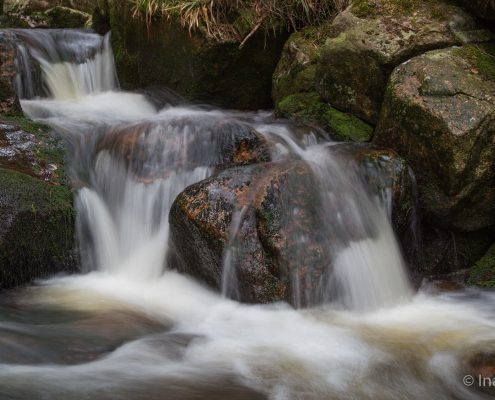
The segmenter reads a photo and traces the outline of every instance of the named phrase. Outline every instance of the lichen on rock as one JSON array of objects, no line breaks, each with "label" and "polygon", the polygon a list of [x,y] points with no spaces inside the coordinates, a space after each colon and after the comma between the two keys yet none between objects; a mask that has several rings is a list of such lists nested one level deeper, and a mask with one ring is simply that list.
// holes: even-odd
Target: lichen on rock
[{"label": "lichen on rock", "polygon": [[75,215],[72,202],[72,194],[64,167],[63,149],[59,139],[54,136],[47,127],[33,122],[21,117],[0,117],[0,284],[0,288],[9,288],[17,286],[61,272],[74,272],[77,268],[77,258],[75,250]]}]

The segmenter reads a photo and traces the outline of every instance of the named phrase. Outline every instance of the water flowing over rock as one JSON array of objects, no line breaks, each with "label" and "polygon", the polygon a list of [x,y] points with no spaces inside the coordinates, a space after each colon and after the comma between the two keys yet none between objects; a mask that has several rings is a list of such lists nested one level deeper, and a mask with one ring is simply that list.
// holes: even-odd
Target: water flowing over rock
[{"label": "water flowing over rock", "polygon": [[[331,261],[338,263],[331,251],[342,251],[341,246],[351,246],[366,238],[372,228],[358,225],[364,221],[353,221],[353,209],[343,210],[346,194],[339,200],[334,186],[331,203],[321,204],[325,199],[319,197],[319,191],[323,190],[310,164],[300,160],[261,164],[225,170],[207,180],[187,188],[176,200],[171,211],[171,237],[176,267],[218,288],[223,288],[226,294],[243,301],[265,303],[283,299],[296,306],[309,306],[319,303],[329,296],[335,300],[341,288],[338,284],[332,288]],[[394,204],[398,226],[409,220],[410,184],[407,168],[395,154],[385,150],[336,145],[326,155],[338,155],[349,163],[341,168],[353,170],[358,165],[371,193],[383,196],[385,203]],[[233,269],[233,282],[225,282],[225,269]],[[346,222],[340,228],[337,215],[344,211]],[[334,225],[329,231],[327,224]]]},{"label": "water flowing over rock", "polygon": [[[97,151],[108,150],[113,156],[126,162],[129,169],[135,173],[138,178],[147,181],[165,177],[171,173],[169,165],[173,163],[178,168],[192,168],[205,165],[218,168],[225,168],[236,165],[250,164],[270,160],[269,146],[265,138],[248,125],[236,121],[220,120],[214,116],[208,119],[208,114],[204,114],[200,124],[191,116],[194,110],[184,108],[182,113],[171,114],[171,118],[166,118],[115,129],[105,134],[97,146]],[[185,136],[179,134],[186,131]]]}]

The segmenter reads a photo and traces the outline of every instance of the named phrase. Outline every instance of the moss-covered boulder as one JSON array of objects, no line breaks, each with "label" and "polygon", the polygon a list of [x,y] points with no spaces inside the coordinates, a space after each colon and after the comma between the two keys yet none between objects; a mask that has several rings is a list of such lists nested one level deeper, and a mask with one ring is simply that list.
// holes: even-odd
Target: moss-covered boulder
[{"label": "moss-covered boulder", "polygon": [[370,123],[377,122],[388,78],[395,67],[405,61],[426,51],[471,42],[487,41],[491,36],[490,32],[479,27],[473,18],[460,8],[450,3],[436,0],[383,0],[379,2],[371,0],[355,0],[348,9],[336,17],[328,30],[329,36],[321,50],[316,70],[316,87],[322,98],[335,108],[352,114]]},{"label": "moss-covered boulder", "polygon": [[495,224],[495,166],[493,156],[495,149],[495,68],[493,63],[494,45],[479,46],[471,45],[463,47],[434,51],[413,59],[397,68],[390,80],[381,116],[374,138],[375,143],[393,148],[410,162],[418,178],[422,205],[427,217],[446,227],[462,231],[475,231]]},{"label": "moss-covered boulder", "polygon": [[78,267],[75,250],[74,213],[72,202],[72,194],[64,171],[63,150],[59,140],[53,136],[46,127],[33,123],[22,118],[0,117],[0,288],[10,288],[61,272],[73,272]]},{"label": "moss-covered boulder", "polygon": [[490,247],[490,248],[486,254],[471,268],[468,281],[469,284],[484,287],[495,288],[495,244]]},{"label": "moss-covered boulder", "polygon": [[[80,1],[66,0],[25,0],[13,2],[6,7],[6,15],[3,20],[3,26],[13,28],[44,28],[61,29],[82,28],[90,26],[92,20],[91,15],[97,9],[100,2],[97,0],[84,0]],[[0,19],[0,27],[2,22]]]},{"label": "moss-covered boulder", "polygon": [[292,34],[285,43],[281,57],[273,76],[273,84],[272,93],[273,99],[276,105],[282,100],[290,95],[315,92],[315,80],[316,68],[320,53],[320,50],[323,45],[327,35],[326,28],[329,24],[325,24],[320,27],[307,27],[299,31]]},{"label": "moss-covered boulder", "polygon": [[15,60],[16,58],[16,48],[14,44],[14,35],[8,31],[0,30],[0,114],[21,114],[21,109],[19,100],[14,87],[14,82],[17,72]]},{"label": "moss-covered boulder", "polygon": [[495,219],[495,167],[493,155],[495,150],[495,69],[493,61],[495,50],[494,45],[468,45],[442,50],[432,51],[404,63],[395,70],[390,79],[380,119],[374,137],[375,143],[393,148],[410,163],[417,176],[420,204],[424,218],[424,232],[425,259],[422,264],[427,269],[434,272],[450,272],[455,269],[469,267],[482,255],[493,238]]},{"label": "moss-covered boulder", "polygon": [[272,95],[278,115],[295,120],[323,129],[329,133],[337,140],[362,142],[370,140],[373,131],[372,127],[353,115],[339,111],[323,100],[317,91],[315,78],[317,66],[322,48],[329,35],[331,24],[327,23],[317,27],[307,27],[298,32],[292,34],[285,44],[280,60],[273,76],[273,82]]},{"label": "moss-covered boulder", "polygon": [[145,20],[133,17],[132,6],[128,1],[112,2],[109,14],[114,48],[119,76],[122,86],[127,89],[133,89],[150,85],[160,84],[168,87],[190,100],[232,108],[245,109],[271,108],[271,78],[278,61],[286,35],[282,32],[274,36],[261,32],[251,37],[244,47],[240,48],[238,43],[221,43],[208,38],[201,30],[191,32],[174,18],[157,18],[148,26]]}]

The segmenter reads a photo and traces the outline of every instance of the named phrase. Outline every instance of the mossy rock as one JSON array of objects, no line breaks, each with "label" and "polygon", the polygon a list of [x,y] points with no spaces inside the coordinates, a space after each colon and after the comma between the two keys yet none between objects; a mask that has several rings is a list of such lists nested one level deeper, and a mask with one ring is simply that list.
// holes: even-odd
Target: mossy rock
[{"label": "mossy rock", "polygon": [[495,150],[495,80],[491,80],[491,70],[485,65],[485,58],[492,57],[488,54],[489,46],[476,50],[475,45],[462,48],[453,48],[429,52],[413,59],[397,68],[391,77],[380,120],[375,133],[374,142],[392,148],[409,161],[417,175],[422,208],[428,219],[440,227],[461,232],[473,232],[495,225],[495,171],[493,157]]},{"label": "mossy rock", "polygon": [[288,96],[278,103],[277,108],[282,115],[289,118],[295,118],[306,123],[317,125],[331,134],[336,140],[362,142],[370,140],[373,132],[373,127],[357,118],[351,115],[339,111],[333,108],[321,100],[318,93],[313,92],[311,93],[301,93]]},{"label": "mossy rock", "polygon": [[486,79],[495,82],[495,43],[488,43],[484,44],[472,44],[460,47],[453,52],[466,61],[475,68],[475,72],[481,74]]},{"label": "mossy rock", "polygon": [[128,1],[112,3],[108,14],[112,33],[112,43],[114,48],[119,78],[123,87],[127,89],[157,85],[166,86],[191,101],[241,109],[259,109],[272,107],[271,92],[271,80],[287,35],[284,31],[267,37],[263,32],[255,34],[241,50],[238,43],[220,43],[208,38],[200,31],[190,32],[174,18],[156,18],[149,27],[144,20],[133,17],[132,6]]},{"label": "mossy rock", "polygon": [[470,275],[468,281],[469,285],[474,285],[482,287],[495,288],[495,244],[490,247],[490,248],[483,258],[478,261],[470,270]]},{"label": "mossy rock", "polygon": [[0,168],[0,216],[2,222],[0,228],[0,287],[5,288],[13,287],[63,271],[73,271],[75,263],[74,248],[74,214],[72,206],[72,195],[69,189],[63,186],[53,186],[28,175],[11,170]]},{"label": "mossy rock", "polygon": [[337,16],[329,28],[330,35],[320,50],[315,79],[317,91],[324,100],[334,107],[342,111],[351,113],[372,124],[377,122],[388,80],[394,68],[409,59],[426,51],[473,42],[481,42],[489,40],[493,35],[487,30],[477,24],[476,20],[459,7],[444,1],[416,0],[386,0],[378,2],[370,0],[357,0],[345,11]]},{"label": "mossy rock", "polygon": [[307,27],[291,35],[285,44],[281,57],[273,76],[273,83],[272,96],[275,103],[276,104],[288,96],[293,94],[311,92],[315,91],[315,83],[316,65],[319,58],[320,50],[324,43],[327,36],[327,28],[329,23],[316,27]]},{"label": "mossy rock", "polygon": [[74,272],[77,268],[77,259],[75,249],[75,213],[73,207],[73,197],[64,168],[63,146],[58,138],[45,126],[21,117],[5,117],[0,117],[0,147],[1,151],[0,167],[0,288],[11,288],[61,272]]},{"label": "mossy rock", "polygon": [[61,6],[57,6],[48,10],[44,13],[42,15],[47,17],[47,22],[49,27],[54,29],[59,28],[69,29],[72,28],[83,28],[88,26],[91,22],[91,15],[84,12],[66,7]]}]

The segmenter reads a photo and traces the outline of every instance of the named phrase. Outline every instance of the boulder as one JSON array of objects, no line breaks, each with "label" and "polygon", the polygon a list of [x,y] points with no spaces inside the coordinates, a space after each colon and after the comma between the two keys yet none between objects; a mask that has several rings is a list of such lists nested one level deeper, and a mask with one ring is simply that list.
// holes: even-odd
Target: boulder
[{"label": "boulder", "polygon": [[316,71],[316,86],[320,96],[332,106],[344,112],[348,112],[370,123],[377,122],[387,81],[394,68],[403,62],[426,51],[472,42],[485,41],[491,39],[491,33],[479,27],[474,19],[459,7],[442,1],[362,0],[354,0],[351,6],[335,18],[328,30],[328,38],[321,49]]},{"label": "boulder", "polygon": [[[338,213],[328,204],[322,205],[318,191],[319,184],[315,177],[311,164],[298,160],[264,163],[227,169],[220,172],[208,179],[191,186],[179,195],[172,207],[170,215],[171,233],[171,265],[218,289],[223,287],[226,294],[245,302],[262,303],[283,300],[297,307],[312,305],[322,301],[331,268],[331,250],[341,238],[331,236],[337,231],[327,229],[326,225],[321,223],[322,213],[337,218]],[[394,152],[384,149],[343,145],[330,148],[335,157],[344,157],[348,164],[343,164],[342,168],[361,168],[363,180],[368,183],[369,191],[376,194],[384,189],[384,185],[393,190],[394,208],[400,211],[394,214],[408,220],[409,207],[398,207],[395,201],[403,201],[410,186],[409,175],[404,172],[405,164],[397,158]],[[345,228],[347,232],[355,229],[350,222]],[[397,227],[402,226],[401,218],[397,218]],[[363,234],[358,228],[356,235]]]},{"label": "boulder", "polygon": [[125,90],[157,84],[168,87],[189,100],[231,108],[244,109],[260,109],[272,107],[271,92],[271,79],[279,58],[287,34],[281,31],[276,35],[260,32],[252,36],[241,49],[238,43],[228,42],[219,42],[207,37],[206,33],[199,30],[191,32],[174,18],[154,18],[152,24],[148,26],[144,19],[133,17],[132,5],[126,0],[112,2],[109,11],[103,14],[109,15],[112,39],[120,81]]},{"label": "boulder", "polygon": [[12,118],[0,117],[0,278],[0,288],[11,288],[61,272],[74,272],[77,268],[77,259],[75,251],[74,212],[71,193],[64,170],[63,151],[59,140],[52,136],[46,127],[33,123],[22,118]]},{"label": "boulder", "polygon": [[491,288],[495,287],[495,244],[493,244],[488,251],[470,270],[468,281],[469,284],[483,287],[487,288]]},{"label": "boulder", "polygon": [[[211,178],[190,187],[180,194],[172,207],[170,215],[171,241],[174,257],[171,264],[182,271],[188,273],[218,289],[222,288],[224,254],[231,245],[237,247],[236,258],[232,261],[239,285],[229,294],[242,302],[263,303],[285,300],[295,305],[304,293],[314,293],[325,267],[325,250],[316,231],[317,213],[311,200],[317,198],[310,169],[305,162],[293,162],[267,163],[224,170]],[[236,237],[230,237],[231,227],[235,218],[239,218]],[[308,236],[307,244],[296,243],[303,232]],[[298,292],[299,274],[303,283]],[[297,204],[299,211],[292,213]]]},{"label": "boulder", "polygon": [[417,176],[421,211],[425,221],[425,266],[428,270],[446,272],[471,266],[486,250],[493,238],[495,221],[495,170],[493,156],[495,149],[495,69],[492,64],[495,51],[494,45],[469,45],[429,52],[400,65],[391,76],[379,122],[373,139],[374,143],[392,148],[409,162]]},{"label": "boulder", "polygon": [[21,114],[21,109],[19,100],[14,87],[14,81],[17,73],[16,62],[16,48],[14,44],[15,38],[13,33],[6,30],[0,30],[0,114]]},{"label": "boulder", "polygon": [[427,218],[432,219],[440,226],[460,231],[472,232],[495,224],[495,172],[493,156],[495,149],[495,69],[492,62],[495,46],[478,46],[474,45],[430,52],[413,59],[397,68],[391,77],[379,123],[375,132],[374,143],[394,149],[409,161],[417,176],[420,189],[421,203]]},{"label": "boulder", "polygon": [[333,138],[338,140],[359,142],[369,140],[373,131],[372,127],[354,116],[337,110],[324,101],[316,90],[315,74],[321,50],[329,33],[330,22],[317,27],[307,27],[298,32],[292,34],[285,44],[281,58],[274,73],[272,95],[278,115],[295,120],[326,130]]}]

